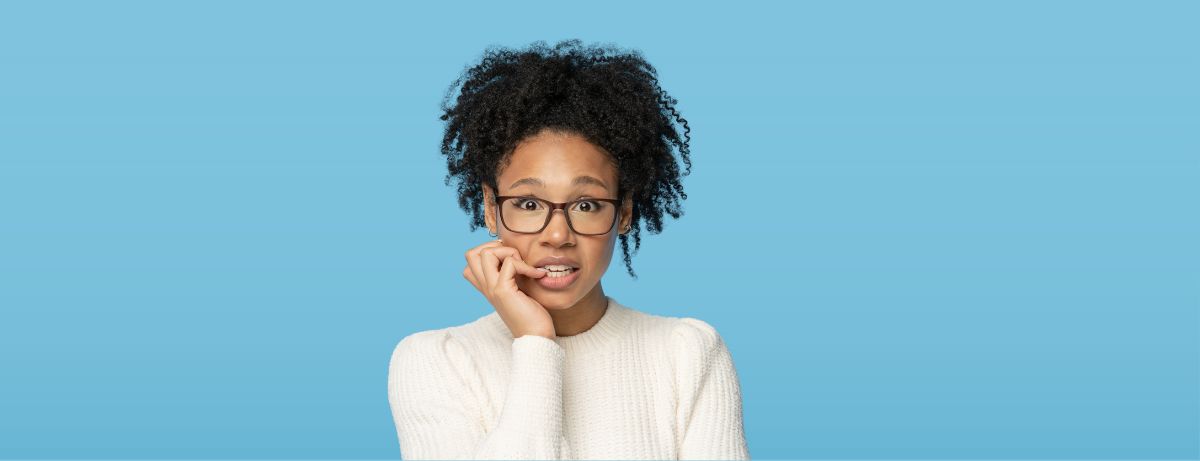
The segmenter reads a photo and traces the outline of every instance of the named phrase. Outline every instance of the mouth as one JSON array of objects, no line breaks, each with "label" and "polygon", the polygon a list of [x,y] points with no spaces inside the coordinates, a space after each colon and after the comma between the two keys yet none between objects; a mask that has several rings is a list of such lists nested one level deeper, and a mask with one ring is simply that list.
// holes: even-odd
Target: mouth
[{"label": "mouth", "polygon": [[560,255],[558,256],[547,256],[531,263],[534,267],[547,269],[553,271],[560,271],[567,270],[567,268],[578,270],[581,267],[578,261],[565,255]]},{"label": "mouth", "polygon": [[547,270],[547,275],[536,279],[537,283],[544,288],[555,290],[563,289],[569,286],[579,278],[579,268],[566,265],[546,265],[544,266],[537,266]]}]

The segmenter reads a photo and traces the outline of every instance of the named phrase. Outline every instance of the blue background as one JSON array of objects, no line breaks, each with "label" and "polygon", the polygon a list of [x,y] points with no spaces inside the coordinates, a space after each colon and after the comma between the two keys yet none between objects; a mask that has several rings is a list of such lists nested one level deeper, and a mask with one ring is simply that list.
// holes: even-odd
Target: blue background
[{"label": "blue background", "polygon": [[444,179],[438,104],[450,82],[490,44],[510,46],[575,37],[643,50],[692,128],[693,169],[683,218],[644,238],[632,281],[616,255],[604,282],[608,293],[627,305],[654,314],[702,318],[717,327],[730,347],[743,383],[747,437],[753,458],[1200,458],[1200,128],[1200,6],[1195,2],[836,2],[719,4],[623,2],[420,5],[397,2],[44,2],[0,3],[0,458],[399,458],[386,395],[386,368],[393,345],[411,332],[465,323],[492,310],[461,276],[463,250],[489,239],[483,229],[471,233]]}]

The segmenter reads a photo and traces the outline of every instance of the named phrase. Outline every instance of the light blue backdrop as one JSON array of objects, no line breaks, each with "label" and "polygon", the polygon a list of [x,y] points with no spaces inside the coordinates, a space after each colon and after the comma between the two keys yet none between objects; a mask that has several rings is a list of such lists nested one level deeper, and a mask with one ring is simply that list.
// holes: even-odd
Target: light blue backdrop
[{"label": "light blue backdrop", "polygon": [[631,281],[617,255],[604,281],[610,295],[648,313],[701,318],[716,326],[732,349],[743,384],[748,443],[754,458],[1197,458],[1200,454],[1200,213],[1200,37],[1196,2],[838,2],[718,4],[622,2],[421,5],[397,2],[31,2],[0,3],[0,458],[399,458],[386,396],[386,367],[393,345],[411,332],[465,323],[492,309],[461,276],[463,250],[488,239],[483,229],[470,233],[444,177],[438,104],[448,84],[490,44],[510,46],[575,37],[643,50],[692,127],[694,167],[683,218],[644,239]]}]

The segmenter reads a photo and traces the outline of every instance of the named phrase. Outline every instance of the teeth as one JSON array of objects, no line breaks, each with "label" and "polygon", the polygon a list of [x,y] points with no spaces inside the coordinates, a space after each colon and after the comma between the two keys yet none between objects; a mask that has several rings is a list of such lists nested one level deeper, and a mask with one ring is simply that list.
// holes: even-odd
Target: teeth
[{"label": "teeth", "polygon": [[549,271],[566,271],[572,268],[570,266],[562,265],[545,265],[547,266],[541,266]]}]

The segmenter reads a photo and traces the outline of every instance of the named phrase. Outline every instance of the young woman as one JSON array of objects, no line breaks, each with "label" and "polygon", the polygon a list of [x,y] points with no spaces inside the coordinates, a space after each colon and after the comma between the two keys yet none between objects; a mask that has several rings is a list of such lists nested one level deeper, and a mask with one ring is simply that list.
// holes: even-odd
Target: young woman
[{"label": "young woman", "polygon": [[715,328],[700,319],[651,315],[621,304],[604,292],[601,282],[619,238],[629,274],[634,278],[627,241],[632,234],[635,254],[640,244],[639,221],[655,234],[661,232],[663,214],[680,217],[679,198],[685,198],[671,146],[677,146],[690,174],[688,124],[673,107],[676,101],[658,86],[655,69],[636,51],[620,51],[610,46],[582,46],[578,40],[566,40],[549,49],[539,40],[523,51],[489,47],[480,63],[466,70],[446,94],[446,102],[461,84],[454,106],[443,103],[446,131],[441,150],[448,158],[447,182],[458,179],[459,206],[472,215],[471,230],[485,225],[496,239],[466,250],[463,277],[488,300],[494,311],[467,324],[410,334],[395,346],[389,367],[388,394],[403,459],[749,459],[743,426],[740,384],[730,353]]}]

